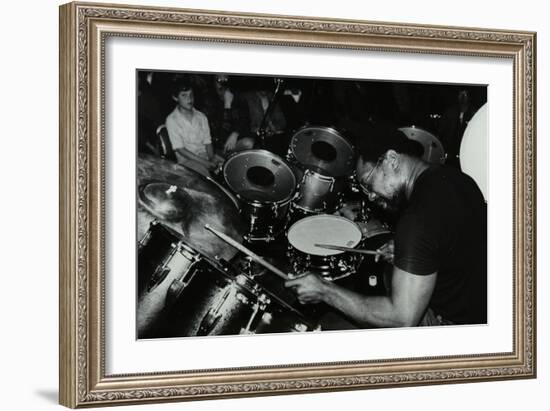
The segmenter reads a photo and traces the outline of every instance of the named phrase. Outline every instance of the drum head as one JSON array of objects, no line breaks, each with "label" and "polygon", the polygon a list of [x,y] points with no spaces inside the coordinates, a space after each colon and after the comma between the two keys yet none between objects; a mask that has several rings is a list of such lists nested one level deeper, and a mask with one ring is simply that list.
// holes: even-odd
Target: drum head
[{"label": "drum head", "polygon": [[307,254],[321,256],[329,256],[343,253],[342,251],[325,249],[325,248],[316,247],[315,244],[327,244],[348,247],[354,247],[358,245],[362,237],[361,229],[353,222],[343,217],[328,215],[317,215],[302,219],[291,226],[288,232],[288,240],[291,245],[298,250]]},{"label": "drum head", "polygon": [[481,191],[486,201],[487,199],[487,191],[488,187],[487,180],[488,139],[487,104],[485,104],[477,111],[468,124],[465,130],[461,144],[460,151],[460,164],[463,172],[469,175],[475,180]]},{"label": "drum head", "polygon": [[290,167],[278,156],[270,152],[263,150],[247,150],[235,154],[226,161],[223,168],[223,175],[227,184],[236,195],[249,201],[264,203],[280,203],[291,199],[296,187],[296,179]]},{"label": "drum head", "polygon": [[413,126],[409,127],[398,128],[410,139],[418,142],[424,147],[424,153],[422,157],[423,160],[432,164],[443,164],[445,160],[445,155],[443,147],[439,139],[427,131],[417,127]]},{"label": "drum head", "polygon": [[290,148],[295,158],[303,167],[312,169],[326,175],[333,177],[340,177],[348,175],[353,171],[355,164],[355,154],[352,145],[342,136],[336,130],[326,127],[304,127],[296,132],[292,138]]}]

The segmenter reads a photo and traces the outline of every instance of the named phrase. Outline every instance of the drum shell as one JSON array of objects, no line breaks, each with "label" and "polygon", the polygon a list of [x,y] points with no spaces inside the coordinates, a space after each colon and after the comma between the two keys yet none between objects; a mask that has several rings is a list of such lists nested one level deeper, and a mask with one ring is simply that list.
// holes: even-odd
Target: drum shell
[{"label": "drum shell", "polygon": [[185,288],[178,303],[173,309],[170,315],[170,323],[175,324],[169,336],[190,336],[251,334],[312,331],[316,328],[302,316],[279,303],[276,299],[270,297],[262,287],[251,279],[241,275],[231,278],[216,270],[207,269],[199,271]]},{"label": "drum shell", "polygon": [[330,215],[316,215],[303,218],[291,226],[287,233],[288,240],[287,253],[293,272],[297,275],[308,272],[315,272],[330,281],[346,277],[354,273],[362,260],[361,254],[348,252],[334,251],[323,253],[316,252],[317,248],[312,245],[316,243],[331,243],[330,236],[326,237],[325,233],[336,234],[337,241],[341,241],[340,244],[349,247],[360,247],[363,239],[360,227],[351,221],[343,217]]},{"label": "drum shell", "polygon": [[[209,334],[238,334],[248,321],[253,311],[252,306],[256,298],[253,292],[237,283],[217,262],[201,254],[184,241],[179,234],[155,220],[138,246],[138,313],[140,309],[139,305],[149,296],[157,294],[155,304],[163,308],[154,312],[155,317],[154,321],[138,331],[139,338],[158,338],[191,336]],[[211,307],[224,298],[226,302],[224,306],[224,315],[214,323],[208,323],[207,315]]]},{"label": "drum shell", "polygon": [[290,205],[290,199],[284,202],[265,204],[267,203],[253,202],[243,199],[241,201],[241,215],[245,221],[249,228],[244,238],[247,242],[262,241],[272,241],[280,234],[284,231],[288,220],[287,218]]},{"label": "drum shell", "polygon": [[[247,242],[262,241],[268,242],[274,240],[277,235],[281,233],[286,225],[290,201],[294,195],[296,187],[296,178],[292,169],[286,162],[276,155],[265,150],[247,150],[235,154],[226,161],[223,168],[224,180],[229,188],[239,200],[241,216],[248,226],[248,230],[244,237]],[[272,176],[272,181],[262,185],[252,179],[252,170],[259,170]]]},{"label": "drum shell", "polygon": [[295,248],[289,243],[287,254],[291,263],[293,272],[298,275],[308,272],[313,272],[320,275],[327,280],[331,281],[343,278],[355,273],[357,267],[362,260],[360,254],[348,253],[342,253],[334,255],[322,256],[305,253]]},{"label": "drum shell", "polygon": [[176,250],[176,246],[181,239],[181,235],[173,230],[162,224],[157,220],[153,220],[150,224],[148,230],[138,244],[137,256],[138,288],[138,295],[142,295],[148,287],[153,286],[150,283],[160,267],[166,264],[172,257]]},{"label": "drum shell", "polygon": [[249,289],[241,285],[235,280],[222,271],[202,263],[194,272],[190,272],[183,290],[177,302],[171,309],[168,315],[167,325],[165,332],[166,337],[202,336],[209,335],[234,335],[244,333],[255,312],[255,307],[258,303],[258,297]]},{"label": "drum shell", "polygon": [[[335,129],[331,127],[307,125],[296,131],[292,138],[287,154],[287,158],[291,164],[298,164],[303,170],[308,169],[314,170],[328,176],[337,177],[345,177],[352,173],[355,165],[355,151],[353,145],[342,135]],[[318,155],[322,153],[316,153],[315,144],[324,143],[332,147],[332,153],[331,158],[323,158]]]},{"label": "drum shell", "polygon": [[419,127],[413,126],[399,128],[399,130],[405,134],[408,138],[417,142],[422,145],[424,151],[422,157],[423,160],[432,164],[445,164],[445,151],[439,139],[431,133]]},{"label": "drum shell", "polygon": [[266,289],[253,280],[242,275],[236,276],[227,268],[201,254],[185,243],[179,234],[155,220],[138,246],[139,292],[138,309],[142,297],[159,290],[163,290],[158,302],[162,310],[155,313],[156,317],[154,323],[138,332],[138,338],[152,338],[183,337],[207,335],[233,335],[247,333],[265,333],[307,331],[315,329],[315,325],[310,323],[298,313],[286,307],[274,298],[270,297]]},{"label": "drum shell", "polygon": [[323,175],[317,172],[308,169],[304,173],[296,194],[292,201],[293,207],[312,213],[332,213],[341,207],[343,198],[343,194],[347,187],[346,179],[342,178],[337,178]]}]

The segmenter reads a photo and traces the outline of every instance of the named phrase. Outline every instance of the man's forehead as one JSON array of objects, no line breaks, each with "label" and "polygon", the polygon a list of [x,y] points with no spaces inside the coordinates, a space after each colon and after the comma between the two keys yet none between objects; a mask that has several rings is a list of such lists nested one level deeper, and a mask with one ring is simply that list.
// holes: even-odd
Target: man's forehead
[{"label": "man's forehead", "polygon": [[359,157],[359,158],[356,165],[356,171],[357,175],[361,175],[370,172],[375,165],[375,163],[370,161],[364,161],[362,157]]}]

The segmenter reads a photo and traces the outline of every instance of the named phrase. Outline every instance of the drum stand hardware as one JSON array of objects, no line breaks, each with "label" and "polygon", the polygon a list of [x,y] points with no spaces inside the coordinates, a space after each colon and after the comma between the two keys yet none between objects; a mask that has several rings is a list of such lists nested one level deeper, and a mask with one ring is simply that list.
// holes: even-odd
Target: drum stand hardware
[{"label": "drum stand hardware", "polygon": [[220,238],[247,255],[260,264],[280,277],[285,280],[289,279],[288,275],[262,258],[247,248],[243,246],[234,240],[223,233],[211,227],[208,224],[203,227],[210,231]]},{"label": "drum stand hardware", "polygon": [[[178,245],[173,244],[173,253],[178,252],[187,258],[190,262],[189,268],[171,283],[167,291],[165,303],[167,307],[171,305],[178,300],[186,286],[191,281],[198,271],[196,266],[200,259],[199,255],[180,242]],[[166,276],[169,272],[170,268],[166,268]]]}]

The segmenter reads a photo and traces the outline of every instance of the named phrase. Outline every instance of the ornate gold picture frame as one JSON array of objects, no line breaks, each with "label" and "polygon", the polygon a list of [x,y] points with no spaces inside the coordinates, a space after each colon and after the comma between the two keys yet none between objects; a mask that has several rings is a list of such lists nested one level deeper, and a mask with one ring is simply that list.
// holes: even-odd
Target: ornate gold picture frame
[{"label": "ornate gold picture frame", "polygon": [[[73,408],[80,407],[180,400],[191,400],[343,390],[527,378],[536,377],[536,199],[536,145],[535,138],[536,34],[529,32],[367,22],[252,14],[83,3],[70,3],[60,7],[60,399],[60,404]],[[510,323],[510,350],[470,354],[446,353],[442,355],[350,359],[345,361],[275,363],[266,358],[264,364],[250,366],[244,357],[240,366],[163,370],[145,368],[135,373],[108,373],[106,366],[108,356],[106,302],[108,271],[106,210],[112,205],[105,201],[109,176],[105,168],[109,147],[106,143],[106,101],[111,85],[105,78],[106,60],[113,57],[105,51],[107,42],[115,38],[139,39],[143,41],[201,42],[205,47],[212,44],[244,44],[259,47],[309,48],[313,50],[350,50],[360,53],[393,53],[403,56],[448,56],[459,58],[495,59],[512,63],[512,72],[509,81],[513,96],[512,121],[512,174],[498,177],[511,183],[513,246],[501,253],[512,254],[510,310],[506,315]],[[198,357],[209,353],[195,352]]]}]

